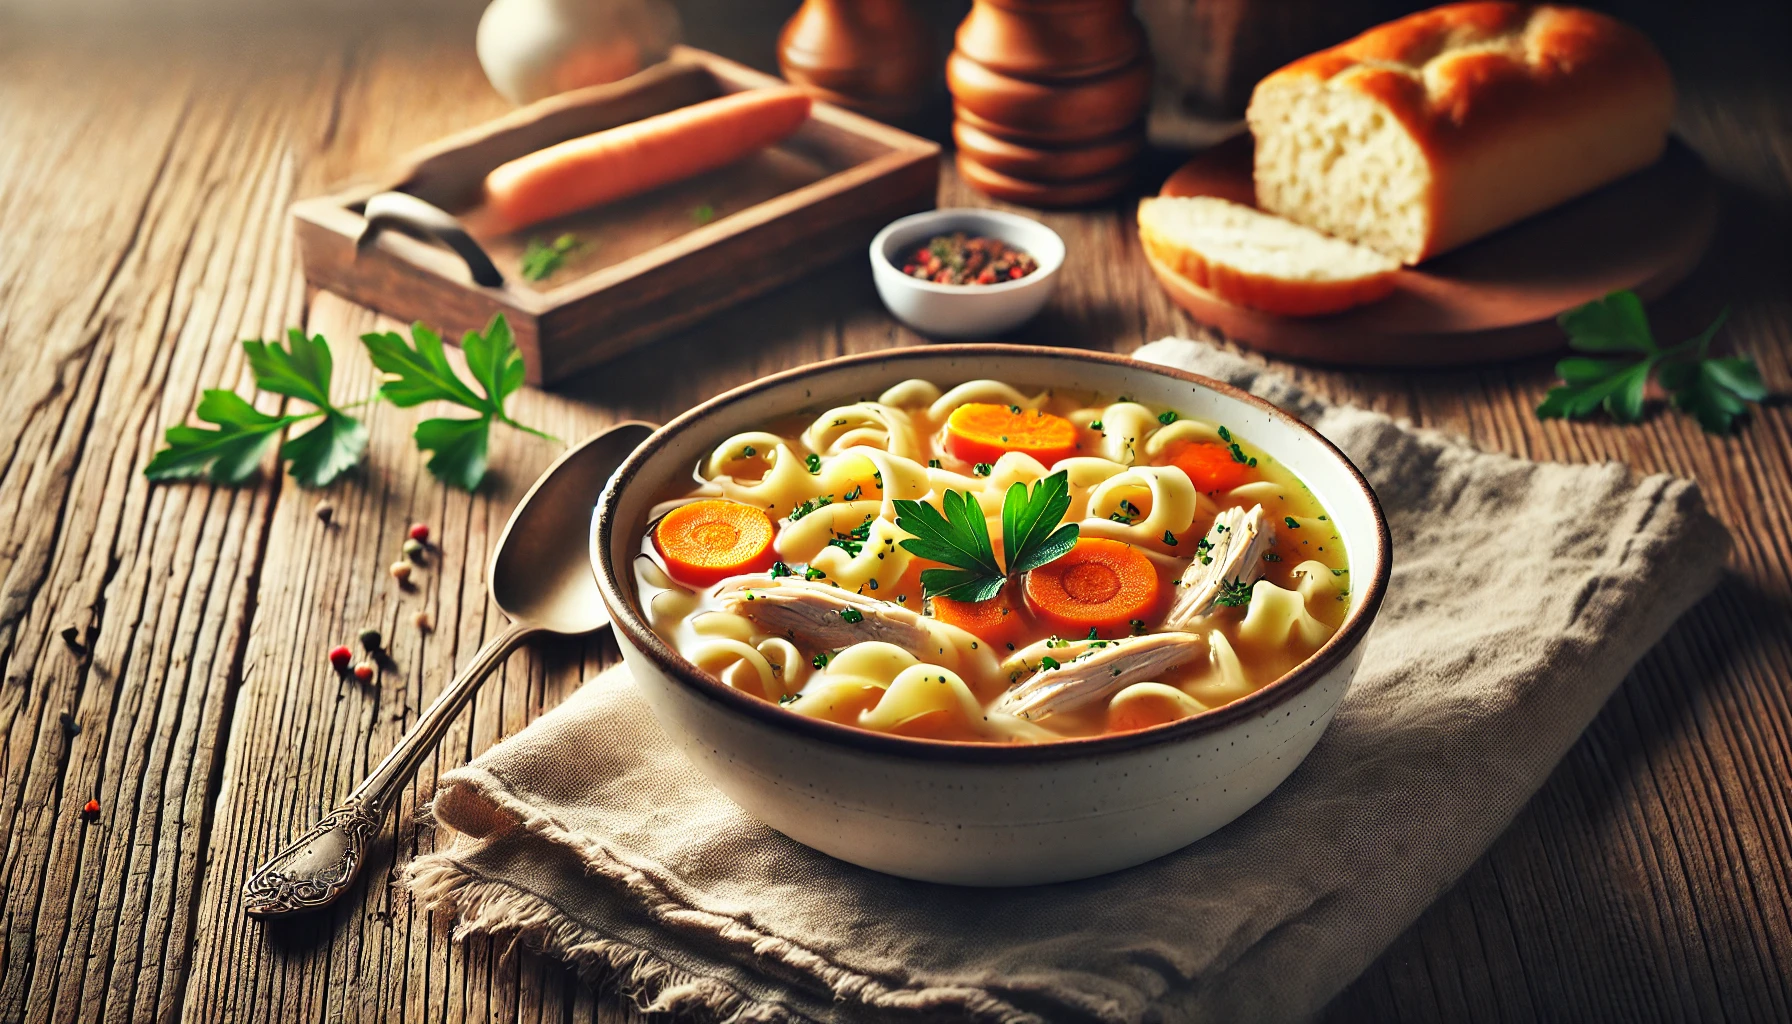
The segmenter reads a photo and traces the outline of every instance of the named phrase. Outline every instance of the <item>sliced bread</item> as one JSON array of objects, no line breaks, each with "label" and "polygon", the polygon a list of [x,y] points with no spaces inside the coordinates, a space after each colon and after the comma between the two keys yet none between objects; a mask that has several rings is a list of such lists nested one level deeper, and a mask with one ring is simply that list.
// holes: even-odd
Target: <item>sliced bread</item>
[{"label": "sliced bread", "polygon": [[1150,256],[1226,302],[1281,315],[1304,316],[1327,314],[1381,299],[1393,291],[1399,261],[1371,249],[1346,242],[1242,205],[1213,197],[1158,197],[1141,200],[1138,213],[1141,240]]},{"label": "sliced bread", "polygon": [[1604,14],[1572,7],[1496,2],[1455,3],[1406,16],[1275,71],[1256,85],[1246,118],[1255,141],[1254,180],[1259,208],[1416,264],[1649,165],[1663,154],[1674,109],[1674,89],[1667,65],[1643,33]]}]

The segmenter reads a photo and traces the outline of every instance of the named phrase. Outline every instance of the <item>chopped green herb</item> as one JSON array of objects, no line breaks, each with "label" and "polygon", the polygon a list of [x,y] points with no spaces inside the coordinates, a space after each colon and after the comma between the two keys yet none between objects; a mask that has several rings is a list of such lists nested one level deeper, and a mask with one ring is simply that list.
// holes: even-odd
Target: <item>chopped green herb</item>
[{"label": "chopped green herb", "polygon": [[1169,546],[1176,546],[1178,541],[1170,530],[1166,529],[1163,536],[1163,542]]},{"label": "chopped green herb", "polygon": [[843,496],[842,500],[849,502],[858,500],[861,495],[861,488],[857,484]]},{"label": "chopped green herb", "polygon": [[830,655],[826,652],[822,652],[815,655],[811,660],[811,666],[817,669],[822,669],[826,667],[830,660]]},{"label": "chopped green herb", "polygon": [[562,234],[550,243],[544,243],[540,238],[530,239],[520,259],[520,271],[525,280],[540,281],[550,276],[562,266],[567,256],[580,247],[580,241],[572,234]]},{"label": "chopped green herb", "polygon": [[801,698],[802,694],[782,694],[778,699],[779,705],[788,705],[795,702]]},{"label": "chopped green herb", "polygon": [[833,503],[832,495],[823,494],[815,498],[807,500],[794,507],[788,517],[792,522],[797,521],[817,510]]},{"label": "chopped green herb", "polygon": [[1348,572],[1348,569],[1336,568],[1331,570],[1334,577],[1342,576]]},{"label": "chopped green herb", "polygon": [[988,477],[993,470],[993,466],[988,463],[984,463],[978,462],[973,467],[973,475],[980,477]]},{"label": "chopped green herb", "polygon": [[1040,659],[1040,671],[1055,670],[1060,667],[1060,663],[1052,657],[1044,656]]},{"label": "chopped green herb", "polygon": [[1221,581],[1219,589],[1219,593],[1215,600],[1215,604],[1224,607],[1243,607],[1249,604],[1252,594],[1252,584],[1240,579],[1235,579],[1231,581]]},{"label": "chopped green herb", "polygon": [[717,214],[713,205],[705,203],[693,208],[690,215],[692,220],[699,225],[706,225],[715,219]]},{"label": "chopped green herb", "polygon": [[805,568],[804,579],[808,581],[813,581],[822,579],[826,577],[826,572],[813,566]]},{"label": "chopped green herb", "polygon": [[1217,429],[1218,435],[1222,442],[1228,443],[1232,442],[1232,436],[1225,426],[1221,425]]},{"label": "chopped green herb", "polygon": [[805,464],[808,470],[812,475],[819,474],[821,467],[821,459],[819,455],[814,453],[809,453],[805,459]]},{"label": "chopped green herb", "polygon": [[1161,424],[1167,426],[1177,421],[1180,417],[1176,412],[1168,410],[1158,415],[1158,419]]},{"label": "chopped green herb", "polygon": [[941,460],[937,458],[930,458],[927,464],[929,468],[937,469],[942,467]]},{"label": "chopped green herb", "polygon": [[868,515],[860,525],[847,533],[836,532],[827,545],[841,548],[850,555],[856,557],[862,552],[864,543],[868,540],[872,522],[875,517]]},{"label": "chopped green herb", "polygon": [[757,456],[757,449],[750,445],[748,446],[744,446],[741,453],[741,457],[746,458],[751,458]]},{"label": "chopped green herb", "polygon": [[839,614],[842,620],[849,624],[856,624],[862,621],[864,617],[862,612],[853,608],[847,608],[840,610]]},{"label": "chopped green herb", "polygon": [[1274,563],[1278,563],[1282,561],[1282,557],[1274,552],[1265,552],[1263,559],[1265,562]]},{"label": "chopped green herb", "polygon": [[1091,421],[1089,425],[1089,429],[1099,431],[1104,430],[1103,421],[1098,419],[1097,420]]},{"label": "chopped green herb", "polygon": [[1146,623],[1142,620],[1137,618],[1129,620],[1129,624],[1134,634],[1142,634],[1146,632]]},{"label": "chopped green herb", "polygon": [[795,574],[788,564],[782,561],[774,561],[770,569],[770,575],[775,578],[789,577]]},{"label": "chopped green herb", "polygon": [[1297,520],[1290,516],[1284,516],[1284,522],[1287,527],[1291,529],[1300,529],[1300,524]]}]

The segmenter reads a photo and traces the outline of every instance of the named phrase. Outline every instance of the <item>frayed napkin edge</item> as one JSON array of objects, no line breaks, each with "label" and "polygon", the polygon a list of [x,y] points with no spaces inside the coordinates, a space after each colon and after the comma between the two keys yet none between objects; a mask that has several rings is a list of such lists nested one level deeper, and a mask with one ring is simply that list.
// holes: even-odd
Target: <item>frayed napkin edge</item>
[{"label": "frayed napkin edge", "polygon": [[[684,1012],[694,1020],[770,1024],[813,1019],[791,1007],[762,1000],[718,978],[686,971],[649,949],[605,933],[579,921],[548,898],[520,887],[480,876],[455,856],[461,842],[479,842],[468,838],[442,852],[418,858],[406,869],[408,888],[427,910],[452,914],[456,940],[475,934],[503,936],[574,965],[593,985],[614,987],[645,1012]],[[917,1013],[950,1012],[993,1024],[1044,1024],[1041,1018],[979,988],[918,983],[897,987],[842,966],[823,955],[785,937],[769,934],[730,916],[691,906],[601,843],[573,832],[513,794],[502,779],[470,764],[444,775],[433,805],[437,821],[452,830],[452,814],[443,822],[438,801],[481,800],[512,824],[577,855],[588,873],[627,889],[640,901],[637,906],[660,924],[676,931],[693,926],[741,953],[772,959],[823,982],[837,1003],[854,1002],[868,1009]]]}]

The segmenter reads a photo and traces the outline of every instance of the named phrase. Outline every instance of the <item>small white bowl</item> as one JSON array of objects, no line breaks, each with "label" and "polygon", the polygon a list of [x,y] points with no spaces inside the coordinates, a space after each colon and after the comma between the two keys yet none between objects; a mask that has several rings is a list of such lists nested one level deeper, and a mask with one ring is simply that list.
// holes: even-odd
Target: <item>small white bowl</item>
[{"label": "small white bowl", "polygon": [[[881,230],[869,246],[875,285],[884,304],[896,318],[923,335],[956,339],[988,337],[1012,329],[1035,316],[1050,298],[1065,256],[1065,244],[1057,233],[1036,220],[996,210],[959,208],[928,211],[898,219]],[[901,269],[904,254],[935,236],[959,231],[997,239],[1032,255],[1039,267],[1024,278],[987,285],[953,285],[926,281],[904,274]]]}]

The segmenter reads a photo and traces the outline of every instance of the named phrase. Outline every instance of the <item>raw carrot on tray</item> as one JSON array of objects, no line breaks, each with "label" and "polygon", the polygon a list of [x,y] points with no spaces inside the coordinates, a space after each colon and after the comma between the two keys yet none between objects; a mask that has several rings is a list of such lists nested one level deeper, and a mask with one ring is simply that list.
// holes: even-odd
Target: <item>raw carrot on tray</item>
[{"label": "raw carrot on tray", "polygon": [[705,588],[730,576],[770,569],[776,557],[771,545],[776,528],[765,512],[753,506],[725,499],[704,499],[680,506],[663,517],[654,529],[653,540],[671,575],[681,583]]},{"label": "raw carrot on tray", "polygon": [[1153,619],[1160,599],[1160,582],[1151,560],[1130,545],[1106,538],[1084,537],[1064,556],[1026,574],[1025,593],[1034,614],[1067,637],[1079,637],[1092,628],[1103,638],[1116,638],[1133,633],[1132,621]]},{"label": "raw carrot on tray", "polygon": [[510,231],[646,191],[724,166],[795,133],[810,115],[810,97],[793,87],[748,90],[720,97],[556,144],[502,164],[487,175],[485,183],[486,205],[504,229]]}]

